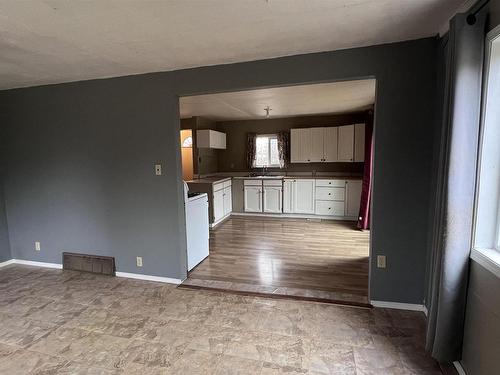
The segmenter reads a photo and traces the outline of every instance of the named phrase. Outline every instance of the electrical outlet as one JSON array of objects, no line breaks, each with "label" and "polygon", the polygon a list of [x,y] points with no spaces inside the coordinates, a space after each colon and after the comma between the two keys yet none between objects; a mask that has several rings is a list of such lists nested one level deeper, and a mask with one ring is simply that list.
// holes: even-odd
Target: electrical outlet
[{"label": "electrical outlet", "polygon": [[35,241],[35,251],[41,251],[41,245],[39,241]]},{"label": "electrical outlet", "polygon": [[377,267],[380,268],[386,268],[386,256],[384,255],[378,255],[377,258]]},{"label": "electrical outlet", "polygon": [[155,167],[155,173],[157,176],[162,175],[162,168],[161,164],[156,164]]},{"label": "electrical outlet", "polygon": [[137,267],[142,267],[143,265],[143,261],[142,257],[136,257],[136,261]]}]

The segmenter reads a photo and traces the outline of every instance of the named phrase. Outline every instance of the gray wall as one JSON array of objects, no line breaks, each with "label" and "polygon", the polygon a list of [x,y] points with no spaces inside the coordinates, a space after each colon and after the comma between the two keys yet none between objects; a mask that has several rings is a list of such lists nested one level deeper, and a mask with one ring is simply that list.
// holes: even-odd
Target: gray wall
[{"label": "gray wall", "polygon": [[471,265],[466,314],[465,325],[463,350],[461,364],[468,375],[486,375],[497,374],[499,369],[498,358],[500,347],[500,279],[495,275],[474,261],[472,261]]},{"label": "gray wall", "polygon": [[[436,38],[362,48],[192,69],[130,77],[7,91],[0,93],[0,103],[4,103],[9,116],[4,126],[8,128],[6,164],[5,196],[12,254],[17,258],[59,262],[61,250],[93,252],[116,256],[119,270],[174,277],[185,276],[185,246],[180,167],[178,96],[288,85],[373,77],[377,77],[372,242],[374,255],[386,254],[388,265],[386,269],[378,269],[372,264],[370,295],[375,300],[422,303],[424,294],[427,234],[429,215],[430,169],[432,161],[432,131],[434,123],[435,68]],[[154,177],[152,167],[158,161],[164,164],[164,177]],[[144,255],[145,267],[139,271],[135,266],[135,255]],[[33,251],[34,240],[42,241],[42,252],[38,254]]]},{"label": "gray wall", "polygon": [[10,251],[10,247],[7,222],[5,211],[4,199],[2,186],[0,186],[0,262],[3,262],[12,258]]},{"label": "gray wall", "polygon": [[[339,126],[365,122],[366,112],[358,112],[338,115],[320,116],[307,116],[287,118],[282,118],[258,120],[248,120],[217,122],[217,129],[225,133],[227,137],[227,148],[220,151],[218,167],[219,172],[247,171],[246,158],[246,152],[247,134],[251,132],[263,134],[270,134],[282,131],[289,131],[293,128],[327,126]],[[363,173],[363,163],[313,163],[307,164],[295,163],[288,166],[287,171],[291,172],[296,171],[324,171],[354,173]]]},{"label": "gray wall", "polygon": [[[138,76],[117,79],[82,82],[1,92],[1,101],[7,114],[5,147],[7,171],[5,181],[5,195],[12,254],[13,258],[61,263],[61,251],[68,251],[115,256],[118,271],[180,278],[184,276],[185,247],[183,204],[180,186],[180,151],[176,101],[166,92],[162,81],[148,76]],[[154,165],[157,161],[163,165],[164,176],[154,176]],[[135,256],[143,256],[144,268],[136,268]],[[41,242],[41,252],[34,252],[34,244],[37,240]]]}]

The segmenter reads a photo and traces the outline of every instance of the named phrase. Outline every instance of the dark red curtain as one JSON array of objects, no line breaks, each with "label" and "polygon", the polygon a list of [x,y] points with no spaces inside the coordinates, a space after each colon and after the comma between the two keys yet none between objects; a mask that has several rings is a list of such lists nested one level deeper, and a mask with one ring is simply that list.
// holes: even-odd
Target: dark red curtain
[{"label": "dark red curtain", "polygon": [[360,209],[357,226],[361,230],[369,229],[370,225],[370,208],[373,165],[373,109],[366,112],[365,129],[365,154],[364,169]]}]

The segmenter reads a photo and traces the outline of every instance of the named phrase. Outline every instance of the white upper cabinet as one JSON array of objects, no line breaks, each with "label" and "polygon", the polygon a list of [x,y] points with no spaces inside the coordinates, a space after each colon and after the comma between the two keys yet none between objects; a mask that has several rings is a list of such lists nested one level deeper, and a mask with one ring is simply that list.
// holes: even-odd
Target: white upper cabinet
[{"label": "white upper cabinet", "polygon": [[324,162],[324,132],[325,128],[310,128],[310,140],[311,138],[310,145],[311,145],[310,150],[308,161],[313,162]]},{"label": "white upper cabinet", "polygon": [[346,126],[342,126],[338,127],[338,162],[353,162],[354,156],[354,125],[350,125]]},{"label": "white upper cabinet", "polygon": [[364,162],[364,150],[365,128],[365,124],[357,124],[337,127],[324,127],[295,129],[291,129],[291,163],[297,163],[328,162]]},{"label": "white upper cabinet", "polygon": [[197,135],[196,144],[198,148],[226,149],[226,135],[227,134],[213,130],[205,129],[203,130],[197,130]]},{"label": "white upper cabinet", "polygon": [[306,163],[310,162],[311,142],[311,129],[307,128],[302,129],[291,129],[291,163]]},{"label": "white upper cabinet", "polygon": [[364,162],[365,158],[365,124],[355,124],[354,137],[354,162]]},{"label": "white upper cabinet", "polygon": [[338,127],[330,127],[328,128],[324,128],[324,147],[323,145],[324,153],[324,162],[338,162]]}]

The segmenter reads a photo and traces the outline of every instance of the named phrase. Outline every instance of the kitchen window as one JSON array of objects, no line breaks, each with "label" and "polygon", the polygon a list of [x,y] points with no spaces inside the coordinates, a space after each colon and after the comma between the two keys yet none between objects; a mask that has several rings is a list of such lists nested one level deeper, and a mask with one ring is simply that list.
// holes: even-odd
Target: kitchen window
[{"label": "kitchen window", "polygon": [[473,249],[471,253],[471,257],[490,270],[500,275],[500,147],[500,107],[497,103],[500,103],[500,26],[487,35],[485,74],[483,88],[483,97],[481,121],[480,145],[478,165],[478,173],[476,189],[476,201]]},{"label": "kitchen window", "polygon": [[280,166],[277,135],[258,135],[256,138],[256,146],[254,163],[254,167],[258,168],[271,167],[280,167]]}]

